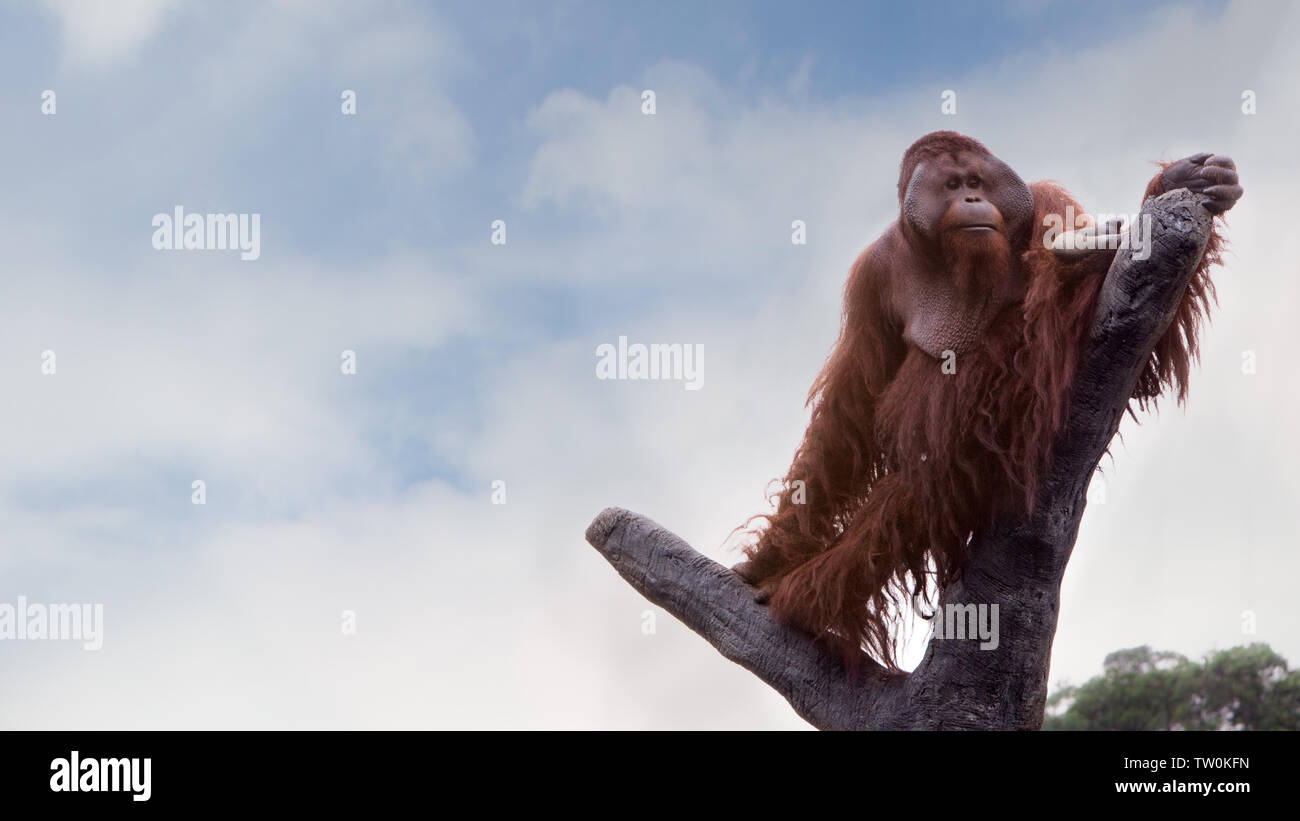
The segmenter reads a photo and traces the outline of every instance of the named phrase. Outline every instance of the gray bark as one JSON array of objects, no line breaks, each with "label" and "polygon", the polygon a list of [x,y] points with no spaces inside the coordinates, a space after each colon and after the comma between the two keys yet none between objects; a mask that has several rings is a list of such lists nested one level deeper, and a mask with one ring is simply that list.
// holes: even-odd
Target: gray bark
[{"label": "gray bark", "polygon": [[1057,441],[1032,515],[1001,519],[975,538],[962,578],[941,592],[939,604],[998,604],[999,640],[996,649],[981,649],[979,640],[932,640],[920,665],[910,674],[890,673],[864,655],[856,680],[847,676],[839,660],[815,645],[809,635],[775,621],[766,606],[755,602],[754,590],[729,569],[698,553],[681,539],[643,516],[616,507],[603,510],[587,529],[586,538],[632,586],[712,643],[723,656],[745,667],[782,694],[802,717],[820,729],[1038,729],[1043,721],[1051,649],[1058,618],[1061,581],[1076,540],[1089,481],[1117,430],[1144,364],[1169,323],[1209,240],[1212,218],[1197,196],[1182,188],[1146,202],[1142,213],[1152,215],[1152,252],[1147,260],[1134,259],[1130,249],[1119,250],[1103,285],[1089,345],[1080,364],[1066,426]]}]

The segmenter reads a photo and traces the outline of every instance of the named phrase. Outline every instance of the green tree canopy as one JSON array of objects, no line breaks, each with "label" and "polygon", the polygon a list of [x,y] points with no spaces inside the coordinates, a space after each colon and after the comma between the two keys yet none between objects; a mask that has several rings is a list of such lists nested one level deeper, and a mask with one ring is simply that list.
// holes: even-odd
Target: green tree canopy
[{"label": "green tree canopy", "polygon": [[1105,658],[1103,674],[1077,686],[1066,686],[1049,698],[1044,730],[1300,730],[1300,670],[1289,672],[1286,660],[1262,643],[1210,653],[1200,665],[1177,653],[1154,651],[1146,646],[1115,651]]}]

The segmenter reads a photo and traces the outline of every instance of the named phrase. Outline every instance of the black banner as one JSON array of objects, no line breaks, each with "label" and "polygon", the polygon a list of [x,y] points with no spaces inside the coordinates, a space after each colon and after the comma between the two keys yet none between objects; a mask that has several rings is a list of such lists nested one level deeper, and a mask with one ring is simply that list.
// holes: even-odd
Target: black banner
[{"label": "black banner", "polygon": [[953,734],[312,732],[240,732],[33,732],[5,734],[0,766],[6,797],[55,809],[148,812],[162,808],[323,807],[421,803],[450,809],[463,799],[485,810],[588,802],[612,789],[665,801],[708,787],[723,807],[765,802],[775,794],[819,808],[829,789],[898,796],[917,809],[955,801],[971,807],[981,794],[1003,805],[1010,799],[1103,802],[1119,807],[1180,807],[1191,800],[1216,810],[1233,810],[1258,801],[1294,802],[1296,738],[1293,734],[1229,733],[1148,734],[1130,733]]}]

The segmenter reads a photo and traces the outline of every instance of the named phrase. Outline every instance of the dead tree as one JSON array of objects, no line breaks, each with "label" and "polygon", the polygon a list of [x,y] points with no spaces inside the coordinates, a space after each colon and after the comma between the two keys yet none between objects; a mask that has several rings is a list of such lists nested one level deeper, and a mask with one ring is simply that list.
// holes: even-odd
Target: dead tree
[{"label": "dead tree", "polygon": [[1147,259],[1135,259],[1130,249],[1119,250],[1104,282],[1089,342],[1078,370],[1067,422],[1056,443],[1032,515],[1001,518],[973,538],[969,560],[961,578],[940,593],[939,606],[977,602],[999,604],[999,645],[982,651],[976,641],[931,641],[921,664],[911,673],[891,673],[864,655],[857,678],[848,677],[839,659],[815,645],[811,636],[775,621],[765,605],[755,602],[755,591],[729,569],[700,554],[674,534],[645,517],[620,508],[604,509],[587,528],[586,538],[632,586],[713,644],[722,655],[746,668],[782,694],[802,717],[820,729],[1038,729],[1043,721],[1051,647],[1057,625],[1061,581],[1076,540],[1091,477],[1117,431],[1143,365],[1168,325],[1210,236],[1211,217],[1195,195],[1182,188],[1146,202],[1141,213],[1151,215],[1151,253]]}]

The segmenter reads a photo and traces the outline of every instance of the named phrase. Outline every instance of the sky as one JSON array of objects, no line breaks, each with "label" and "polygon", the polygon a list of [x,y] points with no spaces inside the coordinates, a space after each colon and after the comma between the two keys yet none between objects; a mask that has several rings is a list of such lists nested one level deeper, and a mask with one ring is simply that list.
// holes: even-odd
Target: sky
[{"label": "sky", "polygon": [[[582,538],[588,522],[609,504],[646,514],[720,562],[738,561],[732,530],[765,507],[765,487],[785,471],[807,421],[806,392],[838,333],[841,288],[853,258],[897,216],[896,163],[914,138],[941,127],[976,136],[1028,180],[1054,178],[1097,212],[1135,212],[1155,162],[1211,150],[1235,158],[1247,193],[1229,216],[1230,253],[1215,275],[1219,298],[1187,404],[1126,420],[1097,481],[1064,582],[1050,680],[1077,684],[1098,673],[1107,652],[1143,644],[1192,656],[1259,640],[1300,664],[1300,627],[1291,580],[1300,574],[1294,310],[1300,290],[1289,224],[1297,162],[1300,9],[1269,3],[1131,4],[709,4],[232,2],[0,3],[0,239],[4,292],[0,302],[0,602],[102,603],[103,647],[91,651],[72,641],[0,640],[0,728],[807,728],[780,696],[632,590]],[[703,384],[597,379],[597,349],[619,339],[704,346]],[[152,219],[180,205],[188,213],[260,214],[260,254],[154,248]],[[794,219],[807,223],[807,245],[789,242]],[[956,114],[940,113],[943,91],[956,92]],[[915,636],[903,657],[914,665],[925,647]],[[655,114],[642,114],[642,91],[655,92]],[[355,92],[356,114],[343,114],[343,91]]]}]

